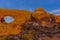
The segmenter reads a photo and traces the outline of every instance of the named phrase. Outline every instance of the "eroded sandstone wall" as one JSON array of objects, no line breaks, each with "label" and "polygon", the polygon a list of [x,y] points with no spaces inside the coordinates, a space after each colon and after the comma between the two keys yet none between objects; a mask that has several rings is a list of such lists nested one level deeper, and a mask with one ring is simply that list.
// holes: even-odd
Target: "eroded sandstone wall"
[{"label": "eroded sandstone wall", "polygon": [[[43,39],[41,39],[42,36],[47,36],[47,37],[51,37],[47,39],[50,39],[53,35],[55,35],[55,34],[60,32],[59,28],[60,28],[60,16],[59,15],[57,16],[53,14],[50,14],[45,11],[44,9],[41,8],[37,8],[34,12],[28,11],[28,10],[11,10],[11,9],[0,9],[0,35],[2,38],[0,40],[8,40],[11,39],[11,38],[14,39],[15,38],[16,40],[43,40]],[[1,19],[4,18],[5,16],[10,16],[14,18],[14,21],[10,23],[6,23],[4,20]],[[49,34],[49,32],[51,33]],[[3,36],[3,37],[2,36]],[[23,36],[23,37],[22,37]],[[44,38],[45,38],[45,37]]]},{"label": "eroded sandstone wall", "polygon": [[0,9],[0,19],[1,21],[3,17],[4,18],[6,16],[10,16],[14,18],[14,21],[10,23],[1,22],[0,20],[0,35],[7,35],[12,34],[16,34],[20,32],[20,27],[21,29],[20,25],[22,25],[26,20],[30,20],[29,19],[31,12],[26,10],[12,10],[4,9]]}]

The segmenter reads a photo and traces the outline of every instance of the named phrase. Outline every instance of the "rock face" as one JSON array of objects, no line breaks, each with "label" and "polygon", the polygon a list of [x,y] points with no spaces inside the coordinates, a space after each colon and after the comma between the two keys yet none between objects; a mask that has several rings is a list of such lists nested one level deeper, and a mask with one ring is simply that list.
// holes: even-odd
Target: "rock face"
[{"label": "rock face", "polygon": [[[59,14],[58,16],[51,14],[47,13],[44,9],[40,8],[38,8],[33,12],[31,12],[27,10],[14,10],[4,9],[0,9],[0,40],[55,40],[59,40],[60,36],[60,18]],[[14,21],[10,23],[6,23],[4,19],[5,16],[10,16],[14,18]],[[57,39],[55,39],[55,38],[56,38]]]},{"label": "rock face", "polygon": [[[31,12],[30,11],[22,10],[11,10],[5,9],[7,10],[3,9],[0,9],[0,21],[1,19],[0,24],[0,33],[1,31],[0,35],[4,35],[13,34],[18,34],[20,31],[20,27],[21,29],[20,25],[22,24],[27,20],[28,20]],[[14,18],[14,21],[10,23],[5,23],[3,19],[5,16],[10,16]]]}]

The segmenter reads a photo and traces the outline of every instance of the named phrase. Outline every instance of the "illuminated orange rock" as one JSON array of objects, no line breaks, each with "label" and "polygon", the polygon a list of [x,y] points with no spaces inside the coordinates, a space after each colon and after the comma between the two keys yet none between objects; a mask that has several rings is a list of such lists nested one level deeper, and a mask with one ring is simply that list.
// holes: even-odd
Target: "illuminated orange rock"
[{"label": "illuminated orange rock", "polygon": [[40,22],[40,24],[41,22],[43,26],[46,26],[48,22],[49,22],[50,22],[50,26],[51,24],[52,23],[49,21],[47,20],[51,20],[51,16],[55,21],[57,23],[59,23],[60,21],[60,16],[59,15],[57,16],[53,14],[51,14],[47,12],[43,9],[41,8],[37,8],[32,14],[33,17],[37,19],[36,20]]},{"label": "illuminated orange rock", "polygon": [[5,35],[14,34],[18,34],[20,32],[21,26],[26,20],[29,20],[31,12],[26,10],[12,10],[4,9],[0,9],[0,21],[2,17],[3,18],[6,16],[10,16],[14,18],[14,21],[10,23],[6,23],[4,22],[5,23],[1,22],[0,23],[0,35]]},{"label": "illuminated orange rock", "polygon": [[[27,38],[28,40],[33,40],[33,34],[32,33],[34,33],[35,29],[39,31],[39,32],[41,31],[41,32],[49,31],[45,29],[41,29],[41,30],[39,30],[40,27],[48,27],[48,28],[53,28],[53,25],[54,27],[56,26],[58,28],[58,23],[60,23],[60,16],[57,16],[52,14],[50,14],[47,12],[44,9],[41,8],[38,8],[33,12],[27,10],[12,10],[12,9],[0,9],[0,36],[7,36],[12,34],[12,35],[18,35],[18,36],[21,35],[20,33],[22,32],[22,33],[25,33],[24,35],[22,35],[24,37],[25,40]],[[4,20],[1,19],[4,18],[5,16],[10,16],[14,18],[14,21],[10,23],[7,23]],[[27,34],[25,32],[26,32],[27,29],[30,31]],[[23,32],[23,30],[24,28],[27,27],[27,29],[24,30]],[[28,27],[31,28],[32,30],[29,30]],[[16,39],[19,40],[20,37]],[[26,25],[24,25],[24,22]],[[31,25],[29,25],[29,24],[31,24]],[[35,28],[35,29],[32,28]],[[36,22],[36,21],[38,21]],[[26,22],[28,22],[26,23]],[[30,23],[28,24],[28,23]],[[30,26],[32,26],[30,27]],[[32,21],[33,20],[33,21]],[[31,23],[32,23],[32,24]],[[23,25],[23,26],[22,25]],[[37,25],[37,26],[36,26]],[[55,25],[55,26],[54,25]],[[25,26],[25,27],[24,27]],[[32,27],[33,26],[33,27]],[[23,28],[24,27],[24,28]],[[37,28],[38,27],[38,28]],[[23,28],[23,29],[22,29]],[[37,28],[37,29],[36,28]],[[54,29],[55,30],[55,29]],[[18,34],[19,34],[19,35]],[[28,36],[27,35],[28,35]],[[2,38],[3,39],[3,38]],[[5,39],[4,40],[5,40]]]},{"label": "illuminated orange rock", "polygon": [[45,17],[49,17],[50,16],[45,10],[41,8],[37,8],[33,13],[32,16],[36,18],[36,19],[40,19]]},{"label": "illuminated orange rock", "polygon": [[55,15],[55,19],[57,23],[60,22],[60,15],[56,16]]},{"label": "illuminated orange rock", "polygon": [[[51,14],[47,13],[44,9],[40,8],[38,8],[33,12],[32,16],[36,18],[36,20],[40,21],[44,27],[45,25],[46,27],[47,21],[48,19],[45,18],[50,18]],[[42,21],[42,19],[43,19],[43,20]]]}]

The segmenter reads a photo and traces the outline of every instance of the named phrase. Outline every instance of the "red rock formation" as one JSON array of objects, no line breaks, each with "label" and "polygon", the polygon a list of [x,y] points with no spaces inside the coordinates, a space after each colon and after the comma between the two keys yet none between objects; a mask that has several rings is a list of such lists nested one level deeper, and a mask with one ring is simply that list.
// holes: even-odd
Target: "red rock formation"
[{"label": "red rock formation", "polygon": [[[60,31],[59,29],[60,29],[60,16],[56,16],[57,15],[49,14],[49,13],[47,13],[44,9],[41,8],[37,8],[34,12],[31,12],[26,10],[11,10],[11,9],[0,9],[0,36],[5,36],[1,38],[1,40],[8,40],[11,39],[11,38],[15,40],[16,39],[16,40],[43,40],[44,37],[44,40],[46,39],[46,40],[50,40],[51,39],[51,40],[54,39],[54,37],[56,34],[59,34]],[[14,18],[14,21],[10,23],[6,23],[4,20],[2,20],[2,17],[4,19],[5,16],[10,16]],[[56,40],[59,40],[59,39],[56,39]],[[8,36],[6,37],[6,36]],[[24,36],[22,37],[22,36]],[[18,37],[17,37],[18,36]],[[53,38],[52,37],[53,37]],[[56,38],[56,37],[55,37]],[[15,39],[14,38],[15,38]]]},{"label": "red rock formation", "polygon": [[20,27],[21,29],[20,25],[24,23],[25,21],[29,19],[30,15],[31,12],[26,10],[12,10],[4,9],[0,9],[0,16],[0,20],[3,20],[1,18],[4,18],[6,16],[10,16],[14,18],[14,21],[10,23],[5,23],[4,21],[4,23],[0,21],[0,35],[5,35],[14,34],[18,34],[20,31]]}]

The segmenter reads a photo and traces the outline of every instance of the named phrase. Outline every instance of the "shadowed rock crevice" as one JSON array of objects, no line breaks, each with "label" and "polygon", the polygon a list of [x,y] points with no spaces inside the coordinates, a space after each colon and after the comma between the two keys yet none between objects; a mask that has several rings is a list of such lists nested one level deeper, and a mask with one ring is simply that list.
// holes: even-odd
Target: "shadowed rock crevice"
[{"label": "shadowed rock crevice", "polygon": [[[40,24],[36,21],[35,20],[33,17],[31,20],[25,22],[22,26],[22,30],[20,34],[18,34],[18,36],[20,39],[21,40],[31,40],[29,39],[34,40],[39,40],[39,38],[44,37],[42,38],[46,37],[53,38],[53,36],[59,33],[60,33],[60,31],[58,27],[56,30],[57,25],[55,25],[56,23],[51,25],[54,25],[51,27],[46,27],[48,26],[45,27]],[[51,22],[55,19],[53,19],[51,18],[52,21]],[[56,27],[55,28],[55,26],[56,26]],[[22,37],[23,36],[25,37]],[[29,36],[29,37],[28,38],[28,36]],[[30,37],[32,38],[29,38]]]}]

